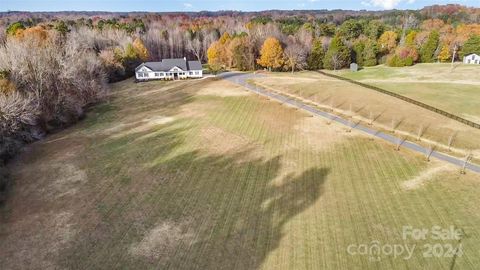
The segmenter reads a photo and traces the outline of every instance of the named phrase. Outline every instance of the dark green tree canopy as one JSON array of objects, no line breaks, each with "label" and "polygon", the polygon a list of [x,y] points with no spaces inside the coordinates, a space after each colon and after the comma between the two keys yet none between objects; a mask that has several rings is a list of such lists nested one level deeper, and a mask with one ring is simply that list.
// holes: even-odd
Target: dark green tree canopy
[{"label": "dark green tree canopy", "polygon": [[6,33],[9,35],[15,35],[17,31],[21,29],[24,30],[25,28],[25,26],[20,22],[16,22],[8,26],[7,30],[6,28]]},{"label": "dark green tree canopy", "polygon": [[320,39],[315,39],[313,43],[311,52],[307,60],[307,63],[308,69],[313,70],[318,70],[323,68],[323,59],[325,55],[324,48],[323,50],[323,45]]},{"label": "dark green tree canopy", "polygon": [[350,20],[345,21],[340,27],[338,31],[339,34],[345,38],[345,39],[350,40],[357,38],[362,34],[363,30],[363,26],[359,21],[354,19],[350,19]]},{"label": "dark green tree canopy", "polygon": [[480,55],[480,36],[476,35],[473,35],[466,41],[462,48],[460,52],[460,57],[462,58],[467,55],[470,54],[474,53]]},{"label": "dark green tree canopy", "polygon": [[351,55],[350,50],[343,41],[341,36],[337,35],[331,40],[331,43],[327,52],[324,59],[324,67],[327,69],[335,70],[346,67],[350,64],[351,59]]},{"label": "dark green tree canopy", "polygon": [[435,53],[438,47],[439,43],[439,35],[438,31],[432,31],[428,37],[427,41],[426,42],[422,47],[420,52],[421,62],[425,63],[429,63],[434,62],[435,58]]}]

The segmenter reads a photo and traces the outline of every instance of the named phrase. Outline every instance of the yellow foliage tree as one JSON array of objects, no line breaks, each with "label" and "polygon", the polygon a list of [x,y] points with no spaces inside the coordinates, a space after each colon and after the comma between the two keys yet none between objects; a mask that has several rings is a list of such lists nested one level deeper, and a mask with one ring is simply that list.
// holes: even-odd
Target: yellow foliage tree
[{"label": "yellow foliage tree", "polygon": [[405,45],[408,46],[414,46],[416,45],[415,42],[417,34],[417,32],[416,31],[412,31],[406,36],[405,41]]},{"label": "yellow foliage tree", "polygon": [[449,46],[445,44],[442,48],[438,56],[438,60],[441,62],[447,62],[451,59],[451,55]]},{"label": "yellow foliage tree", "polygon": [[385,31],[380,37],[378,41],[378,46],[380,51],[384,53],[389,53],[394,52],[395,49],[397,45],[398,34],[392,31]]},{"label": "yellow foliage tree", "polygon": [[141,39],[137,38],[136,38],[132,44],[136,54],[142,61],[146,61],[148,59],[149,55],[148,51]]},{"label": "yellow foliage tree", "polygon": [[267,38],[262,46],[260,53],[260,58],[256,60],[258,64],[269,69],[274,68],[279,68],[283,66],[284,62],[284,56],[283,49],[281,45],[279,40],[273,37],[269,37],[271,38]]},{"label": "yellow foliage tree", "polygon": [[208,64],[211,71],[215,74],[220,70],[221,70],[223,64],[223,56],[224,48],[220,41],[216,41],[218,42],[213,42],[210,46],[207,51]]},{"label": "yellow foliage tree", "polygon": [[229,32],[226,32],[220,37],[219,42],[223,45],[230,41],[231,40],[231,36],[227,33]]}]

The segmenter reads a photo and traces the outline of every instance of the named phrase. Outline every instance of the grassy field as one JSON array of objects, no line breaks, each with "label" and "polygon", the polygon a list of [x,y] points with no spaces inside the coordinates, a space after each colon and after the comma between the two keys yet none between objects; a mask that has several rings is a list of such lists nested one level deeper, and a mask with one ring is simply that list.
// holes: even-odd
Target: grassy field
[{"label": "grassy field", "polygon": [[[453,155],[464,156],[466,152],[473,153],[477,157],[480,153],[480,130],[468,126],[417,106],[375,91],[350,83],[325,76],[315,72],[302,72],[297,74],[281,73],[273,73],[254,80],[257,84],[271,90],[287,94],[304,100],[313,102],[328,110],[333,106],[335,113],[347,117],[353,117],[357,121],[369,122],[371,117],[375,118],[374,125],[377,129],[388,132],[394,131],[400,136],[404,136],[410,140],[416,141],[420,130],[423,129],[420,144],[435,145],[440,151],[449,151]],[[448,150],[449,138],[454,136],[450,150]]]},{"label": "grassy field", "polygon": [[419,64],[411,67],[399,68],[391,68],[384,66],[369,67],[355,73],[345,71],[337,72],[342,76],[379,87],[414,99],[447,111],[472,121],[480,123],[480,109],[478,105],[480,102],[480,67],[475,65],[466,65],[456,64],[454,69],[452,70],[451,64],[436,64]]},{"label": "grassy field", "polygon": [[[357,132],[345,133],[344,128],[254,95],[228,82],[209,79],[200,81],[134,83],[126,81],[115,84],[111,101],[94,108],[82,123],[30,146],[9,166],[15,185],[6,204],[0,208],[0,269],[119,269],[443,269],[450,269],[453,257],[424,257],[425,244],[458,244],[456,241],[402,239],[402,226],[429,229],[433,226],[462,228],[466,234],[462,239],[463,255],[455,260],[456,269],[476,269],[480,263],[480,196],[480,176],[475,174],[460,175],[457,169],[438,162],[426,162],[424,158],[406,150],[395,151],[393,146],[363,136]],[[369,244],[378,240],[380,245],[408,245],[417,247],[409,260],[381,253],[380,257],[347,253],[348,246]]]}]

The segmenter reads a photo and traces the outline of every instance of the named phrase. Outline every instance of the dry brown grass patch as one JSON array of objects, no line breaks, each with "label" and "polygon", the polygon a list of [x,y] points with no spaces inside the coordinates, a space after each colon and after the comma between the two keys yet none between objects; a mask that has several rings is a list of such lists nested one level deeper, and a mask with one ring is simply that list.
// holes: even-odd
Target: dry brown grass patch
[{"label": "dry brown grass patch", "polygon": [[140,120],[127,123],[121,123],[102,131],[102,135],[107,135],[114,139],[117,138],[147,131],[151,129],[174,121],[174,117],[158,116],[152,116]]},{"label": "dry brown grass patch", "polygon": [[206,85],[201,90],[197,92],[197,95],[207,95],[223,97],[236,96],[243,96],[250,95],[250,93],[246,91],[245,90],[244,88],[238,85],[232,83],[225,80],[220,80],[222,81],[214,81]]},{"label": "dry brown grass patch", "polygon": [[158,224],[152,229],[146,233],[143,239],[139,242],[132,245],[131,246],[129,251],[131,255],[145,257],[149,259],[166,259],[169,254],[179,245],[193,245],[195,235],[187,225],[183,224],[179,224],[172,222],[163,222]]},{"label": "dry brown grass patch", "polygon": [[349,137],[362,136],[357,132],[353,132],[347,133],[344,128],[336,124],[326,125],[326,120],[322,118],[318,117],[305,117],[294,126],[294,130],[300,134],[305,140],[308,146],[313,150],[322,151],[334,147],[336,143],[340,143]]},{"label": "dry brown grass patch", "polygon": [[402,188],[406,190],[412,190],[420,188],[425,185],[432,180],[438,178],[438,176],[444,173],[449,172],[454,172],[457,168],[452,165],[439,161],[433,161],[433,163],[427,168],[421,171],[418,175],[413,178],[408,180],[401,183]]},{"label": "dry brown grass patch", "polygon": [[[221,128],[213,126],[207,126],[209,127],[202,128],[200,132],[200,147],[205,150],[209,153],[213,154],[218,155],[245,153],[247,159],[257,159],[262,157],[261,151],[263,148],[263,146],[259,144],[244,136],[243,136],[229,132]],[[247,160],[239,158],[241,159],[238,160],[242,162]]]}]

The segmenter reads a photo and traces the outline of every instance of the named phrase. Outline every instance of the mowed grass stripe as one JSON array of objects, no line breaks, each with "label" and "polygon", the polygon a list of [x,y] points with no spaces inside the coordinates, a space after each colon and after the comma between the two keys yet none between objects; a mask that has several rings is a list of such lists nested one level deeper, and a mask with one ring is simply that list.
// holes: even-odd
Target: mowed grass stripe
[{"label": "mowed grass stripe", "polygon": [[[150,210],[145,209],[144,206],[151,205],[147,202],[153,198],[147,195],[138,194],[134,184],[133,190],[131,188],[129,192],[133,198],[133,196],[138,197],[139,199],[143,197],[140,202],[141,203],[136,204],[129,201],[124,201],[120,195],[114,204],[112,209],[117,209],[117,213],[113,211],[104,216],[109,220],[116,220],[113,226],[112,233],[115,235],[122,234],[123,236],[120,240],[114,239],[106,243],[102,243],[102,247],[100,251],[91,246],[92,251],[92,255],[97,255],[98,260],[104,260],[105,257],[109,258],[113,261],[114,259],[118,260],[114,254],[118,253],[125,252],[122,245],[120,244],[127,235],[127,233],[131,228],[134,224],[123,223],[128,221],[121,216],[128,215],[130,212],[139,210],[138,207],[143,208],[139,211],[142,213],[148,213],[144,216],[149,217]],[[95,265],[95,260],[92,260],[92,265]],[[157,190],[161,188],[162,184],[157,187]],[[166,148],[164,154],[169,150]]]},{"label": "mowed grass stripe", "polygon": [[[99,190],[97,198],[92,201],[98,205],[101,201],[105,201],[109,196],[112,197],[121,193],[122,191],[122,184],[119,183],[118,178],[114,177],[110,174],[100,178],[103,180],[96,183],[104,183],[101,187],[97,187],[93,190]],[[104,213],[104,217],[108,217],[113,215],[116,209],[121,209],[123,205],[127,204],[129,200],[122,200],[113,203],[112,207]],[[129,142],[134,140],[131,135],[127,137],[114,141],[117,146],[112,150],[117,150],[120,146],[128,144]],[[89,247],[85,247],[82,249],[88,252],[90,250],[89,254],[93,254],[92,250],[96,250],[94,248],[97,243],[96,241],[91,241],[93,242],[88,243]],[[104,140],[104,141],[98,144],[93,145],[92,149],[96,154],[100,149],[97,147],[102,147],[108,144],[108,142]],[[104,156],[109,156],[120,157],[126,155],[110,153],[107,151]],[[90,230],[93,234],[97,232],[98,226],[102,223],[98,223],[94,228]],[[119,166],[119,170],[114,172],[119,173],[124,169],[129,167],[127,166]],[[130,190],[130,194],[136,194],[136,189]],[[100,126],[104,123],[100,122],[95,124]],[[91,212],[87,214],[95,214],[95,212]],[[84,256],[88,259],[90,255]],[[84,219],[88,221],[88,216]],[[90,167],[96,168],[94,165]],[[85,208],[90,210],[93,208]],[[78,253],[74,256],[78,257]],[[133,195],[131,195],[130,198],[131,199]]]},{"label": "mowed grass stripe", "polygon": [[[108,246],[108,245],[104,247],[103,250],[107,250],[104,252],[111,253],[108,255],[112,255],[112,253],[115,253],[110,251],[114,250],[114,249]],[[131,208],[122,207],[118,208],[118,206],[117,209],[122,209],[122,212],[126,212]],[[115,209],[116,205],[121,204],[122,199],[118,199],[119,202],[112,207],[113,209],[114,207]],[[190,128],[194,123],[194,121],[193,120],[189,122]],[[124,203],[123,202],[122,206],[126,206],[128,203],[128,201]],[[111,219],[112,215],[113,214],[108,214],[107,217]],[[143,204],[144,204],[148,198],[147,196],[142,203]],[[166,148],[164,152],[162,153],[166,153],[169,149]],[[131,205],[132,209],[135,209],[135,205]],[[118,217],[117,216],[116,220],[123,220]],[[115,256],[109,256],[111,259],[115,258]],[[130,137],[134,137],[133,139],[137,138],[134,136],[128,136]],[[135,191],[134,189],[132,193],[136,193],[136,189]],[[113,240],[111,245],[114,245],[114,241]],[[116,247],[120,247],[120,245],[115,245]],[[97,251],[94,253],[102,253],[98,251]],[[102,258],[102,256],[99,256],[99,258]],[[144,148],[139,148],[142,149],[146,149]],[[160,155],[163,155],[161,152]],[[130,228],[131,226],[132,225],[128,226]],[[160,142],[156,142],[157,144]],[[142,211],[140,212],[144,212],[146,211]],[[91,248],[94,250],[96,249]]]}]

